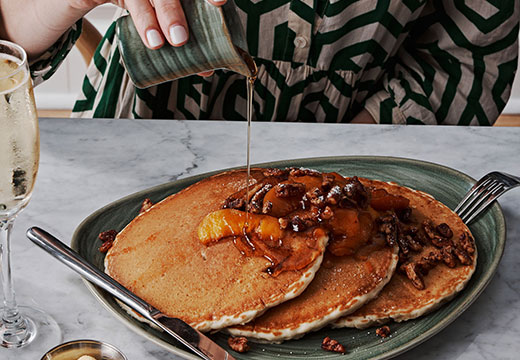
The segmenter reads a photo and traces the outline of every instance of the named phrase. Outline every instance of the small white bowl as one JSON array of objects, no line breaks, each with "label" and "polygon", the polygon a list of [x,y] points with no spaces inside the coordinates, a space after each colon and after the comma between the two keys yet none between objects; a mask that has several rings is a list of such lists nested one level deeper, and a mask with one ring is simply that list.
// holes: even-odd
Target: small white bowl
[{"label": "small white bowl", "polygon": [[87,355],[92,357],[97,360],[128,360],[117,348],[107,343],[95,340],[75,340],[61,344],[48,351],[40,360],[77,360],[82,356]]}]

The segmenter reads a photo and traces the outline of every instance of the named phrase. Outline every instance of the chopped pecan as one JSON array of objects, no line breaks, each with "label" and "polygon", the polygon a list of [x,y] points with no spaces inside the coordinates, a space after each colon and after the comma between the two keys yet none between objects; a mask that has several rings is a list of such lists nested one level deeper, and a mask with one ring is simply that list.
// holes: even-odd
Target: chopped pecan
[{"label": "chopped pecan", "polygon": [[329,206],[326,206],[322,212],[321,213],[321,219],[326,220],[327,220],[333,217],[334,214],[332,210]]},{"label": "chopped pecan", "polygon": [[294,232],[301,232],[306,230],[307,228],[305,224],[305,220],[300,217],[301,216],[296,215],[291,218],[290,218],[289,222]]},{"label": "chopped pecan", "polygon": [[322,191],[318,188],[314,188],[306,193],[305,195],[305,199],[309,201],[312,204],[318,206],[324,206],[325,204],[325,198]]},{"label": "chopped pecan", "polygon": [[364,208],[368,205],[369,195],[368,191],[366,189],[356,176],[347,179],[347,183],[343,189],[344,194],[351,200],[353,200],[359,207]]},{"label": "chopped pecan", "polygon": [[386,325],[381,327],[377,329],[376,330],[376,334],[382,338],[385,338],[389,336],[391,331],[390,330],[389,326]]},{"label": "chopped pecan", "polygon": [[423,245],[427,242],[425,237],[423,233],[415,226],[400,226],[401,230],[403,234],[409,235],[412,239],[408,242],[410,243],[410,248],[414,251],[418,252],[418,251],[422,250]]},{"label": "chopped pecan", "polygon": [[112,229],[113,230],[108,230],[100,233],[98,236],[99,239],[104,242],[110,241],[114,241],[117,235],[117,231]]},{"label": "chopped pecan", "polygon": [[266,184],[262,182],[257,182],[259,183],[250,184],[249,188],[247,192],[247,196],[244,195],[244,189],[240,191],[236,194],[232,195],[233,198],[237,198],[242,197],[244,198],[246,203],[248,203],[253,196],[255,194]]},{"label": "chopped pecan", "polygon": [[403,236],[401,233],[399,237],[398,235],[398,245],[401,252],[405,254],[405,255],[409,253],[410,249],[409,242],[408,240],[412,238],[408,235]]},{"label": "chopped pecan", "polygon": [[446,246],[441,249],[442,260],[448,267],[453,268],[456,266],[456,257],[454,253],[454,247],[450,245]]},{"label": "chopped pecan", "polygon": [[278,220],[280,227],[280,229],[284,230],[285,229],[289,226],[290,222],[289,219],[285,218],[279,218]]},{"label": "chopped pecan", "polygon": [[425,287],[420,270],[417,264],[412,262],[411,262],[401,266],[401,270],[403,270],[408,278],[409,278],[414,286],[415,287],[420,290],[423,290]]},{"label": "chopped pecan", "polygon": [[442,248],[447,246],[451,246],[452,245],[452,241],[446,238],[436,235],[435,234],[433,238],[431,238],[431,240],[432,244],[436,247],[438,248]]},{"label": "chopped pecan", "polygon": [[403,252],[407,254],[410,250],[417,252],[421,250],[422,250],[422,246],[419,242],[415,240],[415,238],[404,230],[404,232],[400,225],[399,227],[398,238],[398,244],[400,248]]},{"label": "chopped pecan", "polygon": [[249,346],[247,338],[243,337],[229,337],[227,341],[230,348],[235,351],[240,353],[244,353],[250,350],[250,346]]},{"label": "chopped pecan", "polygon": [[431,251],[427,256],[423,256],[417,263],[418,266],[421,271],[422,274],[425,275],[442,260],[442,256],[440,251],[438,250],[434,250],[436,251]]},{"label": "chopped pecan", "polygon": [[141,214],[145,212],[153,206],[151,199],[147,198],[143,200],[141,207],[139,211],[139,214]]},{"label": "chopped pecan", "polygon": [[271,168],[264,170],[263,175],[267,177],[287,178],[289,173],[289,170],[285,169],[284,169]]},{"label": "chopped pecan", "polygon": [[231,209],[244,210],[245,208],[245,201],[244,197],[234,198],[231,197],[227,198],[222,206],[223,209],[227,209],[225,208]]},{"label": "chopped pecan", "polygon": [[102,253],[106,253],[112,246],[113,245],[113,241],[105,241],[99,248],[98,250]]},{"label": "chopped pecan", "polygon": [[440,223],[436,228],[437,233],[443,237],[449,239],[450,239],[453,237],[453,233],[451,229],[448,224],[444,223]]},{"label": "chopped pecan", "polygon": [[336,185],[331,188],[328,192],[326,196],[326,200],[327,204],[333,205],[337,205],[340,201],[343,196],[342,194],[342,190],[340,186]]},{"label": "chopped pecan", "polygon": [[310,211],[293,214],[288,217],[288,222],[291,226],[294,232],[300,232],[305,230],[318,224],[320,220],[320,210],[316,207],[311,207]]},{"label": "chopped pecan", "polygon": [[273,205],[274,204],[270,201],[266,201],[263,203],[262,212],[264,214],[269,214],[271,212]]},{"label": "chopped pecan", "polygon": [[303,195],[305,192],[305,185],[301,183],[280,183],[282,184],[278,184],[274,187],[275,189],[275,196],[281,198],[293,197],[294,196]]},{"label": "chopped pecan", "polygon": [[384,235],[387,242],[389,246],[393,246],[398,239],[398,228],[397,224],[398,220],[394,213],[390,215],[384,216],[378,218],[377,221],[379,224],[379,231]]},{"label": "chopped pecan", "polygon": [[467,254],[473,254],[475,253],[475,249],[473,240],[469,234],[463,233],[462,233],[459,238],[459,242],[461,247],[465,250]]},{"label": "chopped pecan", "polygon": [[409,247],[412,249],[410,250],[417,252],[422,250],[422,246],[420,242],[416,240],[417,239],[410,235],[407,235]]},{"label": "chopped pecan", "polygon": [[308,176],[322,177],[321,173],[315,170],[303,168],[291,168],[290,171],[290,175],[295,177]]},{"label": "chopped pecan", "polygon": [[468,265],[472,264],[472,260],[470,256],[460,247],[455,247],[454,250],[454,252],[458,259],[460,263],[464,265]]},{"label": "chopped pecan", "polygon": [[258,190],[251,198],[249,208],[252,213],[259,213],[263,212],[263,200],[268,191],[272,189],[273,186],[270,184],[266,184]]},{"label": "chopped pecan", "polygon": [[324,191],[327,191],[332,188],[333,185],[335,180],[335,176],[331,174],[324,174],[323,176],[323,180],[321,186]]},{"label": "chopped pecan", "polygon": [[422,224],[423,229],[428,239],[433,240],[436,235],[434,231],[433,225],[432,225],[431,221],[427,220],[425,220]]},{"label": "chopped pecan", "polygon": [[112,246],[117,235],[117,231],[113,230],[106,230],[108,231],[104,231],[98,235],[99,240],[103,241],[103,243],[99,248],[98,250],[103,253],[106,253]]},{"label": "chopped pecan", "polygon": [[336,352],[344,354],[346,352],[345,347],[336,340],[332,339],[328,336],[323,339],[321,346],[321,348],[327,351]]},{"label": "chopped pecan", "polygon": [[101,232],[98,236],[98,237],[103,243],[99,248],[98,250],[103,253],[106,253],[112,246],[115,239],[117,235],[117,231],[112,229],[107,231]]}]

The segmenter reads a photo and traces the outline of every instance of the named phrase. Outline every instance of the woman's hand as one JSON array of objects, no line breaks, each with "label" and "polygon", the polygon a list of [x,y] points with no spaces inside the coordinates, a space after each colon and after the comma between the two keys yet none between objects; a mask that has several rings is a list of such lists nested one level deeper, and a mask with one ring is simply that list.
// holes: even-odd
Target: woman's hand
[{"label": "woman's hand", "polygon": [[[151,49],[156,49],[161,47],[165,42],[165,40],[174,46],[182,46],[188,41],[189,35],[188,25],[184,14],[180,0],[68,0],[70,5],[74,8],[89,11],[99,5],[106,3],[112,3],[128,10],[132,18],[138,32],[144,44]],[[226,3],[226,0],[206,0],[216,6],[220,6]]]}]

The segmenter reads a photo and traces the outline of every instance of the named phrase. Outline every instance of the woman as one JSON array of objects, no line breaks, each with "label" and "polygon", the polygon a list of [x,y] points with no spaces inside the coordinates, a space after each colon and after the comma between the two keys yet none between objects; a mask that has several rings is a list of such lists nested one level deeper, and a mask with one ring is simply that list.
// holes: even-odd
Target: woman
[{"label": "woman", "polygon": [[[507,101],[516,69],[518,49],[519,0],[489,4],[478,0],[359,0],[234,0],[245,29],[250,53],[259,67],[259,74],[255,85],[254,110],[256,120],[277,121],[362,122],[422,124],[490,125],[496,120]],[[82,93],[73,110],[73,116],[84,117],[162,118],[189,119],[245,119],[245,77],[234,73],[220,70],[206,77],[192,76],[144,90],[134,88],[124,69],[117,45],[117,35],[113,23],[105,35],[84,80]],[[32,67],[36,83],[51,75],[79,35],[82,16],[105,0],[33,0],[17,1],[1,0],[4,23],[1,34],[24,46],[35,61]],[[178,0],[119,0],[114,2],[129,11],[145,44],[152,49],[159,48],[166,41],[175,46],[182,46],[189,38],[189,31]],[[7,24],[26,2],[42,12],[32,11],[34,18],[24,19],[25,24]]]}]

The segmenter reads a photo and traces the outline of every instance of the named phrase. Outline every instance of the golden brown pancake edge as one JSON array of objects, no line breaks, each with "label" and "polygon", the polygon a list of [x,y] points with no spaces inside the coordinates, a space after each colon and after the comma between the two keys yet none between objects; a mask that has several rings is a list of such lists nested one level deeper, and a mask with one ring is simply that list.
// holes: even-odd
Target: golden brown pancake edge
[{"label": "golden brown pancake edge", "polygon": [[390,280],[394,272],[398,259],[398,246],[392,248],[385,246],[369,254],[367,259],[358,260],[350,256],[337,257],[326,252],[324,260],[320,269],[311,283],[300,296],[267,310],[264,314],[243,325],[230,327],[225,330],[234,336],[244,336],[256,342],[280,343],[286,340],[299,338],[312,331],[317,331],[340,317],[355,311],[376,296]]},{"label": "golden brown pancake edge", "polygon": [[[474,241],[475,251],[472,257],[472,264],[463,266],[459,264],[456,268],[449,268],[444,264],[440,264],[430,270],[424,278],[426,287],[423,291],[416,289],[405,275],[397,271],[384,289],[380,292],[378,296],[355,312],[339,319],[331,325],[335,327],[353,327],[361,329],[386,323],[392,320],[399,322],[417,318],[435,310],[462,291],[475,271],[477,258],[477,249]],[[428,215],[438,223],[444,222],[448,224],[454,233],[453,238],[457,238],[463,233],[468,233],[473,240],[470,230],[454,212],[445,205],[438,201],[431,195],[424,192],[404,187],[389,181],[389,183],[383,183],[386,190],[391,193],[399,193],[410,199],[411,207],[417,209],[431,209]],[[373,184],[375,180],[361,179],[365,185]]]},{"label": "golden brown pancake edge", "polygon": [[[105,259],[105,271],[114,278],[153,306],[170,316],[179,317],[201,331],[213,330],[249,321],[269,308],[299,295],[309,284],[320,267],[328,238],[321,237],[318,244],[323,250],[318,258],[302,270],[285,272],[276,277],[272,277],[263,271],[269,264],[264,258],[242,256],[231,241],[223,241],[207,247],[199,242],[196,233],[196,226],[206,214],[219,208],[227,196],[237,191],[245,185],[245,170],[233,170],[209,177],[159,202],[130,222],[117,236]],[[262,177],[262,169],[252,169],[251,176],[254,181]]]}]

